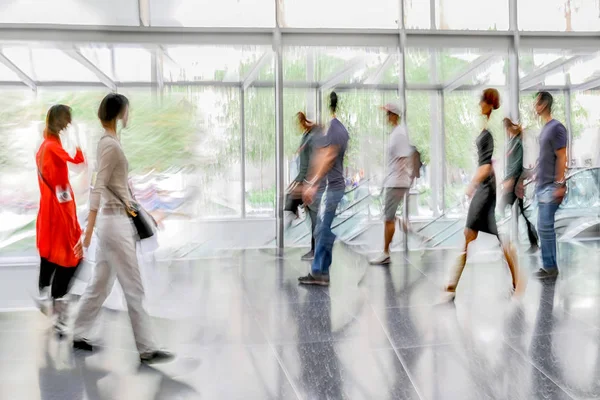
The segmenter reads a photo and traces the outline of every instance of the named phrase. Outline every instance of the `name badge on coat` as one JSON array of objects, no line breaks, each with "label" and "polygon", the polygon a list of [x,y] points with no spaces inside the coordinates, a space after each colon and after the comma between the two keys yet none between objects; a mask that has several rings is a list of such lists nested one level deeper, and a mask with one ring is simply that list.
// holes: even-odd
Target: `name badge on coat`
[{"label": "name badge on coat", "polygon": [[70,187],[68,186],[64,187],[57,186],[56,189],[56,196],[59,202],[60,203],[64,203],[69,202],[73,200],[71,194]]}]

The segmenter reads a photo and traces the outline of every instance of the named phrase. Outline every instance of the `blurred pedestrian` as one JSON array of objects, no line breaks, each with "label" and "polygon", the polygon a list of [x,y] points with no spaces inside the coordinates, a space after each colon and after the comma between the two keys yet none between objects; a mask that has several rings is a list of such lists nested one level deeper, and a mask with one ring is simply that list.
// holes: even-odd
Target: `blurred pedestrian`
[{"label": "blurred pedestrian", "polygon": [[[529,253],[534,253],[539,249],[538,244],[538,237],[534,226],[527,217],[524,210],[523,187],[524,174],[523,165],[523,158],[522,127],[506,117],[503,122],[506,130],[509,136],[506,159],[507,159],[507,172],[502,185],[502,189],[503,193],[500,206],[502,214],[504,214],[507,206],[512,206],[516,200],[521,214],[525,220],[530,244]],[[518,218],[518,214],[513,217]]]},{"label": "blurred pedestrian", "polygon": [[39,289],[40,295],[38,302],[44,313],[51,298],[55,332],[60,335],[66,334],[68,315],[68,300],[67,295],[76,271],[83,257],[81,238],[81,229],[78,221],[74,195],[69,179],[68,163],[79,164],[85,162],[81,149],[77,147],[75,156],[71,157],[63,148],[60,134],[72,121],[71,108],[65,105],[53,105],[47,113],[43,142],[36,155],[40,193],[40,202],[36,225],[36,243],[40,257]]},{"label": "blurred pedestrian", "polygon": [[[307,177],[310,165],[314,152],[314,148],[315,136],[322,135],[321,129],[313,122],[307,119],[306,114],[299,111],[296,115],[298,124],[302,133],[302,138],[297,152],[299,159],[299,164],[298,173],[294,180],[287,189],[286,210],[293,213],[297,216],[299,207],[303,204],[302,196],[304,184]],[[304,261],[312,261],[314,257],[315,245],[315,230],[317,222],[318,204],[316,201],[309,205],[305,205],[305,209],[308,213],[311,225],[311,250],[300,258]]]},{"label": "blurred pedestrian", "polygon": [[[393,127],[388,140],[387,163],[387,175],[383,182],[383,186],[385,191],[384,204],[384,216],[385,220],[384,231],[384,246],[383,253],[369,262],[373,265],[386,265],[391,262],[390,253],[390,245],[395,234],[396,216],[397,210],[410,190],[415,176],[414,165],[412,157],[415,152],[414,147],[410,144],[406,130],[401,124],[401,110],[399,106],[395,104],[387,104],[382,108],[386,112],[387,122]],[[398,220],[405,234],[408,232],[407,219],[407,215],[402,220]]]},{"label": "blurred pedestrian", "polygon": [[315,255],[312,264],[311,273],[298,279],[301,284],[328,286],[330,281],[329,271],[332,260],[332,252],[335,239],[335,235],[330,228],[335,217],[337,208],[345,192],[344,165],[344,158],[349,138],[349,133],[343,124],[337,119],[336,114],[338,103],[337,93],[333,92],[330,95],[330,109],[332,117],[327,134],[320,137],[315,144],[318,150],[309,175],[309,180],[305,186],[303,198],[306,204],[311,205],[318,199],[319,188],[325,178],[327,185],[320,211],[315,233],[316,241]]},{"label": "blurred pedestrian", "polygon": [[467,197],[472,198],[468,212],[466,226],[464,231],[465,239],[465,244],[453,274],[445,290],[454,295],[462,273],[466,264],[468,245],[478,238],[479,232],[490,233],[498,238],[511,274],[512,286],[516,292],[518,281],[518,273],[515,256],[511,246],[503,244],[499,236],[495,217],[496,197],[496,181],[495,174],[492,164],[492,158],[494,147],[494,138],[488,129],[488,125],[492,112],[500,107],[500,96],[496,89],[489,88],[483,91],[479,104],[485,123],[483,130],[476,139],[476,143],[478,155],[478,168],[466,191]]}]

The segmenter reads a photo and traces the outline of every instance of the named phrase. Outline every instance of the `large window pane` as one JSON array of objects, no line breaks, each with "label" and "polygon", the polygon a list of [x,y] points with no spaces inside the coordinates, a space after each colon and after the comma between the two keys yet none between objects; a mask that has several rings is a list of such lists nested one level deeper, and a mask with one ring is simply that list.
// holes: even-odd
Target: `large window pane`
[{"label": "large window pane", "polygon": [[399,16],[398,1],[394,0],[375,0],[370,2],[366,8],[358,4],[352,4],[344,0],[284,0],[281,2],[283,7],[281,25],[285,27],[320,28],[396,28]]},{"label": "large window pane", "polygon": [[52,24],[97,25],[139,25],[138,1],[134,0],[54,0],[50,1],[28,0],[0,0],[0,23],[29,23]]},{"label": "large window pane", "polygon": [[0,64],[0,81],[20,82],[21,80],[18,75],[3,64]]},{"label": "large window pane", "polygon": [[476,49],[449,49],[439,53],[438,60],[442,82],[451,82],[461,77],[460,84],[471,85],[503,85],[506,83],[507,61],[506,53],[489,52]]},{"label": "large window pane", "polygon": [[[153,200],[163,204],[165,209],[176,207],[181,213],[194,218],[219,218],[241,216],[241,183],[239,157],[240,151],[239,128],[239,90],[223,88],[174,87],[160,99],[147,92],[132,92],[131,97],[131,124],[123,134],[123,145],[129,160],[130,168],[139,178],[147,174],[156,175],[155,192],[152,196]],[[236,103],[238,107],[228,107]]]},{"label": "large window pane", "polygon": [[485,1],[477,0],[437,0],[436,5],[436,24],[438,29],[479,30],[507,30],[509,26],[509,15],[508,0]]},{"label": "large window pane", "polygon": [[600,29],[600,2],[589,0],[520,0],[517,2],[518,8],[518,24],[520,30],[539,31],[595,31]]},{"label": "large window pane", "polygon": [[593,92],[576,92],[572,93],[571,98],[572,107],[571,122],[573,138],[572,151],[573,159],[570,164],[571,167],[600,167],[600,93],[596,91]]},{"label": "large window pane", "polygon": [[430,0],[404,0],[404,21],[406,29],[431,29],[431,17]]},{"label": "large window pane", "polygon": [[210,27],[275,27],[275,0],[256,0],[252,1],[226,0],[215,1],[203,0],[150,0],[150,7],[151,25],[158,26]]},{"label": "large window pane", "polygon": [[146,49],[135,47],[115,47],[114,52],[115,68],[116,80],[124,82],[149,82],[151,79],[151,53]]},{"label": "large window pane", "polygon": [[417,179],[414,185],[413,195],[414,199],[411,204],[410,212],[411,216],[432,216],[434,208],[432,203],[431,186],[432,173],[431,160],[431,146],[430,141],[432,125],[431,103],[439,96],[436,92],[427,92],[407,91],[407,125],[409,137],[412,144],[418,149],[421,154],[422,160],[425,165],[421,174],[421,178]]},{"label": "large window pane", "polygon": [[[272,55],[272,50],[268,47],[251,47],[201,46],[171,46],[166,48],[165,57],[163,57],[163,73],[165,81],[175,82],[180,81],[214,81],[237,82],[242,81],[258,62],[263,61],[263,55]],[[272,57],[258,66],[261,67],[257,80],[265,79],[265,74],[273,71]]]},{"label": "large window pane", "polygon": [[436,60],[435,56],[432,52],[432,50],[421,48],[406,48],[406,80],[408,84],[417,83],[438,83],[441,81],[440,77],[435,75],[436,70],[435,66],[436,62],[432,65],[432,60]]},{"label": "large window pane", "polygon": [[[0,228],[0,256],[35,256],[35,223],[39,201],[39,191],[35,161],[35,154],[41,142],[46,112],[51,105],[61,103],[70,105],[73,109],[73,123],[71,128],[62,134],[63,146],[73,155],[75,148],[75,133],[79,136],[84,153],[89,156],[95,152],[95,144],[101,129],[95,116],[99,102],[105,93],[101,91],[88,91],[72,92],[40,90],[37,95],[27,91],[4,92],[0,99],[0,132],[6,143],[0,150],[0,218],[3,222]],[[89,182],[89,170],[85,165],[70,167],[70,177],[79,213],[84,213],[87,208]]]},{"label": "large window pane", "polygon": [[251,217],[275,217],[276,182],[275,147],[276,140],[275,123],[275,97],[273,88],[249,88],[245,93],[245,135],[246,174],[245,178],[246,190],[246,216]]}]

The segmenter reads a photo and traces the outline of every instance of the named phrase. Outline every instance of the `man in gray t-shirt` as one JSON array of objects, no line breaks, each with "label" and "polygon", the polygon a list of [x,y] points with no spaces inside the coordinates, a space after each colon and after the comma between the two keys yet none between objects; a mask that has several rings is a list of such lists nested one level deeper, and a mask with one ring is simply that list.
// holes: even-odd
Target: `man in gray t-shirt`
[{"label": "man in gray t-shirt", "polygon": [[567,130],[563,124],[552,118],[551,114],[553,101],[551,94],[547,92],[539,92],[535,105],[535,111],[542,119],[545,124],[540,135],[540,150],[536,175],[536,192],[538,199],[538,231],[541,244],[543,266],[533,275],[540,279],[554,277],[558,274],[556,248],[555,215],[562,201],[566,191],[565,180],[566,162]]},{"label": "man in gray t-shirt", "polygon": [[[413,170],[413,160],[414,148],[410,145],[406,129],[400,124],[401,120],[401,110],[399,106],[395,104],[388,104],[382,107],[386,114],[388,122],[393,128],[388,140],[387,161],[387,174],[383,183],[384,189],[384,215],[385,219],[384,234],[384,251],[380,256],[370,261],[370,265],[386,265],[391,262],[390,253],[390,246],[395,232],[396,214],[398,207],[410,189],[415,174]],[[404,215],[404,231],[407,232],[407,221]]]}]

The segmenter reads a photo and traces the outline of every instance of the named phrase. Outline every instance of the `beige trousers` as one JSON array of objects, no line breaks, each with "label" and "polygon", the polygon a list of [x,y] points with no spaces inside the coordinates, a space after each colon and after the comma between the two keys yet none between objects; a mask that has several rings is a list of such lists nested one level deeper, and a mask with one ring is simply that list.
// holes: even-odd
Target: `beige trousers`
[{"label": "beige trousers", "polygon": [[155,350],[156,346],[151,333],[150,319],[143,303],[145,295],[136,254],[135,228],[129,218],[124,213],[120,215],[98,215],[98,235],[99,241],[96,253],[96,263],[92,278],[80,300],[80,306],[74,328],[74,339],[90,339],[93,333],[95,322],[104,302],[112,289],[116,278],[122,287],[125,298],[137,348],[140,353]]}]

